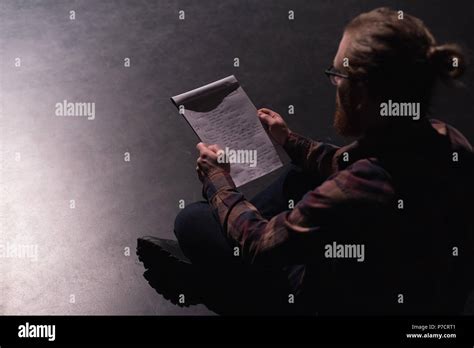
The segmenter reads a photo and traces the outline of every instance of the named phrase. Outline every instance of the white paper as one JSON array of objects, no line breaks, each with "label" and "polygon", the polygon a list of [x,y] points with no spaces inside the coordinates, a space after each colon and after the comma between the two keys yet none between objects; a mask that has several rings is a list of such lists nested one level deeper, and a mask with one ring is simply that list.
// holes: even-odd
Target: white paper
[{"label": "white paper", "polygon": [[181,111],[202,142],[209,144],[218,144],[220,148],[227,151],[231,169],[230,173],[237,187],[241,186],[273,171],[283,166],[277,150],[264,129],[257,115],[257,110],[234,76],[233,75],[171,98],[175,104]]}]

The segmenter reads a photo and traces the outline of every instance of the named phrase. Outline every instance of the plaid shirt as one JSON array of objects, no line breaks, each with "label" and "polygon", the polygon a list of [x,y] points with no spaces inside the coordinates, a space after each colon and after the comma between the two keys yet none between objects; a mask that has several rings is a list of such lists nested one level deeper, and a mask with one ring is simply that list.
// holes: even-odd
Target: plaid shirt
[{"label": "plaid shirt", "polygon": [[[203,194],[217,215],[224,230],[229,238],[240,245],[243,258],[249,262],[275,266],[294,264],[306,264],[323,252],[321,248],[322,240],[333,240],[336,229],[346,222],[346,228],[359,226],[363,221],[357,220],[371,220],[370,213],[383,211],[393,213],[397,206],[397,200],[403,192],[397,192],[397,184],[389,171],[385,168],[384,155],[377,150],[382,147],[362,139],[344,147],[339,147],[311,140],[292,132],[284,146],[293,163],[310,174],[322,178],[323,183],[306,194],[291,210],[285,211],[266,221],[258,211],[236,188],[230,174],[220,171],[204,179]],[[472,151],[471,145],[457,130],[439,121],[419,120],[420,124],[425,121],[431,133],[439,134],[448,139],[454,149],[465,149]],[[394,133],[394,141],[403,142],[404,137]],[[414,144],[410,143],[405,151],[412,151]],[[348,211],[352,212],[350,216],[351,221],[345,221]],[[398,151],[403,145],[396,145]],[[416,132],[414,140],[419,136]]]}]

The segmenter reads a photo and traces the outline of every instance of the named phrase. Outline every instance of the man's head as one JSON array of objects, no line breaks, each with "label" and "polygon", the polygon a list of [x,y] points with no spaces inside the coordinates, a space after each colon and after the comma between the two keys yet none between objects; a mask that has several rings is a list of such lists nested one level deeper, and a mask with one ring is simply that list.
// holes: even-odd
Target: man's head
[{"label": "man's head", "polygon": [[380,114],[380,104],[390,100],[397,103],[419,103],[422,118],[427,112],[437,78],[447,81],[458,77],[464,72],[465,62],[461,49],[453,44],[437,45],[433,36],[421,20],[412,16],[385,8],[380,8],[361,14],[352,20],[346,27],[333,63],[334,71],[342,76],[332,76],[332,81],[337,87],[336,97],[335,128],[341,134],[347,136],[359,136],[371,129],[376,129],[387,122],[414,122],[409,118],[382,118]]}]

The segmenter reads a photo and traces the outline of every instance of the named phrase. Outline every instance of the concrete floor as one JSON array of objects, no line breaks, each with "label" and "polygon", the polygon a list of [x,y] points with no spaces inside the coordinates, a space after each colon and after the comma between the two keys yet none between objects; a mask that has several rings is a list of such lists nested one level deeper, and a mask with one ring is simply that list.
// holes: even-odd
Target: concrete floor
[{"label": "concrete floor", "polygon": [[[37,247],[37,258],[4,257],[0,259],[0,314],[102,314],[161,315],[213,314],[202,306],[181,309],[167,302],[151,288],[142,276],[143,267],[135,255],[136,238],[145,234],[173,238],[172,229],[180,198],[189,203],[201,198],[201,186],[195,174],[196,137],[171,103],[169,97],[231,74],[237,77],[257,107],[267,106],[281,112],[296,131],[325,140],[343,144],[331,129],[334,91],[321,72],[331,63],[344,24],[358,13],[381,5],[381,1],[344,1],[344,5],[326,1],[109,1],[26,1],[0,0],[1,104],[0,135],[1,153],[0,244]],[[434,11],[427,11],[423,2],[382,1],[393,6],[404,6],[434,25],[434,33],[473,46],[473,38],[467,38],[474,14],[472,2],[461,3],[456,8],[443,1],[429,1]],[[450,113],[449,104],[443,99],[438,107],[441,114],[473,140],[473,91],[469,89],[457,93],[445,92],[451,103],[461,106],[456,113]],[[55,116],[55,104],[63,101],[95,103],[95,119]],[[244,189],[250,196],[270,180],[266,177]],[[289,9],[296,12],[296,21],[287,21]],[[285,115],[290,104],[295,106],[296,115]],[[178,21],[178,12],[185,9],[185,21]],[[241,67],[233,67],[234,57],[240,57]],[[124,67],[124,58],[130,58],[131,67]],[[125,152],[130,152],[130,162],[123,161]],[[75,20],[69,18],[71,9],[75,11]],[[440,14],[457,18],[449,21]],[[466,80],[472,82],[472,73]]]}]

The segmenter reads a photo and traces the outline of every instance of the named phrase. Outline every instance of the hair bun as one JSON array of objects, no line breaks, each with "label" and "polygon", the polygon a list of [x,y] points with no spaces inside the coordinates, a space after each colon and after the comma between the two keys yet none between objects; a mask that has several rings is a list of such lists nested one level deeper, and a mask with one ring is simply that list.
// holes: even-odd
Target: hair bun
[{"label": "hair bun", "polygon": [[429,48],[427,52],[427,59],[442,79],[447,80],[456,79],[462,75],[466,67],[466,62],[461,48],[455,44],[445,44],[443,45],[434,45]]}]

